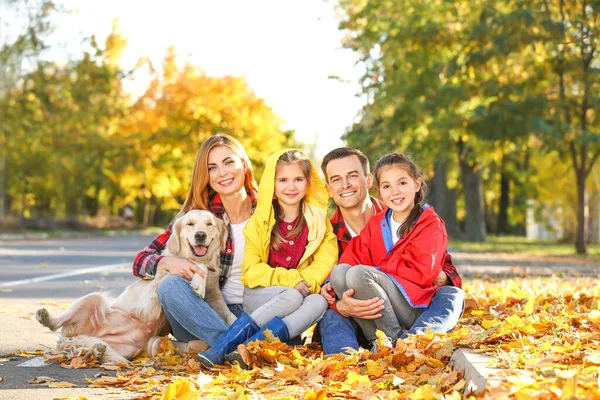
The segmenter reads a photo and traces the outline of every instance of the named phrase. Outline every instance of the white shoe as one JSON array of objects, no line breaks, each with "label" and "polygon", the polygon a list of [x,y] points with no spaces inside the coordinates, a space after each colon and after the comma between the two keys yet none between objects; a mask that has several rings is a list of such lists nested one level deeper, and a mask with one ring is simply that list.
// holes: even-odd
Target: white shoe
[{"label": "white shoe", "polygon": [[[204,341],[200,340],[194,340],[187,342],[182,342],[171,340],[171,343],[175,349],[177,349],[179,353],[199,353],[208,350],[209,346]],[[160,342],[161,336],[154,336],[149,340],[147,348],[147,354],[151,357],[155,357],[159,352]]]}]

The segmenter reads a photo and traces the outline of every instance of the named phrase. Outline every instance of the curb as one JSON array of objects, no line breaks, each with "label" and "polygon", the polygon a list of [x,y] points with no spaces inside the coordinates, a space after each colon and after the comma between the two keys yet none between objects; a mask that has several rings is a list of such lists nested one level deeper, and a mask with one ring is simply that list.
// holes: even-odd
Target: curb
[{"label": "curb", "polygon": [[453,352],[450,362],[450,365],[453,370],[464,373],[464,377],[466,382],[465,391],[465,395],[472,394],[479,394],[483,392],[490,383],[501,380],[500,375],[501,369],[491,368],[488,366],[491,360],[494,360],[494,357],[476,353],[472,349],[460,348]]}]

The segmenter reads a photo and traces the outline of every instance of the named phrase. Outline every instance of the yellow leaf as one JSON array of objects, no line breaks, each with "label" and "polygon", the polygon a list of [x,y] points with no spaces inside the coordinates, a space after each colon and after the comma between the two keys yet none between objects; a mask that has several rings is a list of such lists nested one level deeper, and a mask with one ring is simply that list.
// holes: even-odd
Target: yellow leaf
[{"label": "yellow leaf", "polygon": [[562,389],[562,391],[561,400],[565,400],[576,399],[577,397],[577,377],[575,376],[566,381]]},{"label": "yellow leaf", "polygon": [[69,382],[64,382],[64,381],[62,382],[54,382],[49,384],[48,387],[53,388],[72,388],[78,386],[74,384]]},{"label": "yellow leaf", "polygon": [[486,330],[501,324],[501,321],[495,318],[491,320],[483,319],[481,322],[481,323],[484,329],[486,329]]},{"label": "yellow leaf", "polygon": [[533,313],[535,304],[535,296],[533,295],[529,295],[528,298],[526,305],[525,305],[523,310],[525,315],[530,315]]},{"label": "yellow leaf", "polygon": [[367,360],[366,365],[368,374],[373,376],[375,377],[379,377],[384,373],[385,369],[381,364],[382,363],[372,360]]},{"label": "yellow leaf", "polygon": [[164,400],[195,400],[198,396],[198,392],[191,382],[189,380],[181,378],[177,378],[174,382],[170,383],[166,388],[161,399]]},{"label": "yellow leaf", "polygon": [[368,376],[362,375],[359,374],[353,371],[349,372],[351,373],[348,373],[347,377],[344,383],[348,385],[353,387],[358,388],[368,387],[370,383]]}]

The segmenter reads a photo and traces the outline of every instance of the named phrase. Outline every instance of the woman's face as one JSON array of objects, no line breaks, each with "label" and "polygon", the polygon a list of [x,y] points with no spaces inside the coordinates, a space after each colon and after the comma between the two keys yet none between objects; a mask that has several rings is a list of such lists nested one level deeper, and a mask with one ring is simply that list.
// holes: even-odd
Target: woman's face
[{"label": "woman's face", "polygon": [[209,185],[217,193],[222,196],[234,194],[244,189],[246,168],[241,158],[230,148],[226,146],[216,146],[209,152],[208,159]]}]

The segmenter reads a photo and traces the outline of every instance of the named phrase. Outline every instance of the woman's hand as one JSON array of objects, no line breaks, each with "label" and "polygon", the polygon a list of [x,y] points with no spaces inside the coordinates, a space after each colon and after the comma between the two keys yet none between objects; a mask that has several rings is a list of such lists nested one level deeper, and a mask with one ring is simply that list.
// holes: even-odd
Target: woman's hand
[{"label": "woman's hand", "polygon": [[321,294],[326,300],[329,305],[333,305],[335,301],[335,296],[331,293],[333,293],[333,289],[331,283],[329,282],[325,284],[324,284],[321,289]]},{"label": "woman's hand", "polygon": [[172,256],[165,256],[158,262],[157,270],[165,271],[171,274],[178,275],[190,281],[196,273],[202,277],[202,278],[206,278],[206,273],[201,269],[197,268],[195,264],[191,260],[184,258]]},{"label": "woman's hand", "polygon": [[307,282],[303,281],[300,281],[295,287],[295,289],[299,291],[302,295],[303,297],[307,297],[311,292],[310,291],[310,286]]}]

